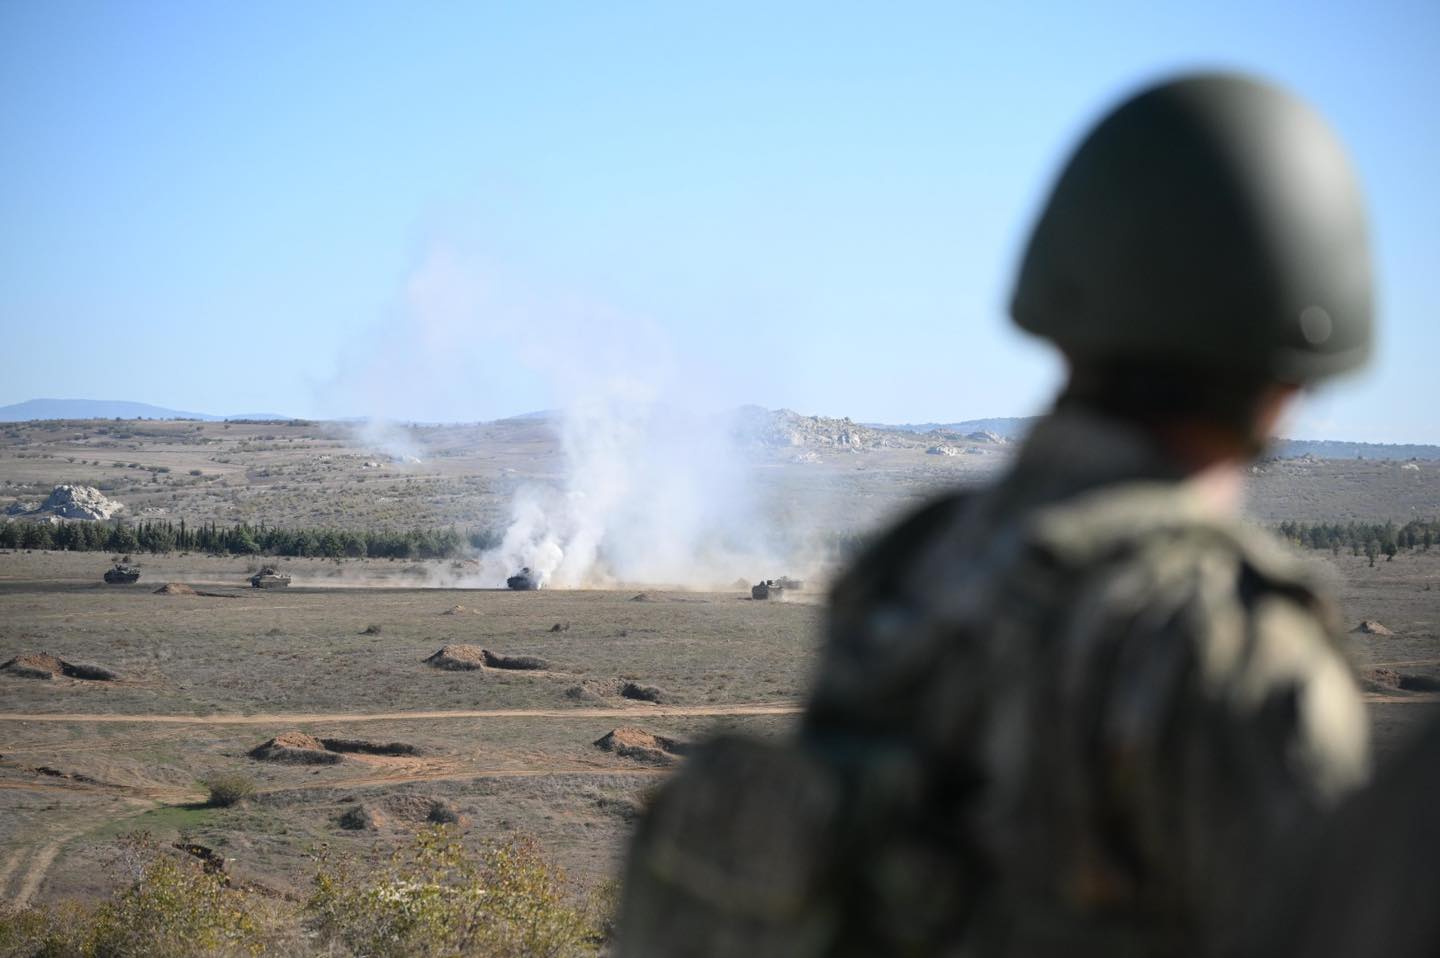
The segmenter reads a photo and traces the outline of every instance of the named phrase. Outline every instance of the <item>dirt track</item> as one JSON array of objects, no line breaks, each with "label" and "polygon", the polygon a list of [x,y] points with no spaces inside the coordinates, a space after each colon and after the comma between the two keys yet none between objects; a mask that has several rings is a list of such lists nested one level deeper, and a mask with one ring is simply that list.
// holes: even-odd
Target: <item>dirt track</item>
[{"label": "dirt track", "polygon": [[238,715],[118,714],[81,713],[0,713],[0,721],[76,723],[115,723],[213,725],[262,725],[388,721],[501,718],[565,718],[710,717],[799,714],[801,706],[795,703],[760,703],[714,706],[626,706],[585,708],[458,710],[355,713],[262,713]]}]

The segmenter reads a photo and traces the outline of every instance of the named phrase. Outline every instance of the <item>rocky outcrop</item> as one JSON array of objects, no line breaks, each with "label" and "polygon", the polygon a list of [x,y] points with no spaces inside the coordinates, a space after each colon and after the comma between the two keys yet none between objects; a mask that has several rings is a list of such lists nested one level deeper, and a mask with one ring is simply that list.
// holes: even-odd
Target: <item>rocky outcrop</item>
[{"label": "rocky outcrop", "polygon": [[89,486],[64,484],[55,487],[45,501],[29,515],[37,517],[53,517],[76,520],[108,520],[125,509],[125,505],[107,497],[97,489]]}]

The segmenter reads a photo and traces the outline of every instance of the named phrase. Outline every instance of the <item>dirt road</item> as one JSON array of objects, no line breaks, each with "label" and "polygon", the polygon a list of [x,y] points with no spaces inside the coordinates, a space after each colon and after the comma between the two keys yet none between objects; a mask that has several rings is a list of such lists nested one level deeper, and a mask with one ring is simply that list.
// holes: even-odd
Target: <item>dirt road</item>
[{"label": "dirt road", "polygon": [[798,714],[801,710],[799,703],[781,702],[707,706],[654,706],[642,705],[601,707],[377,712],[359,713],[276,713],[195,715],[165,714],[37,713],[0,713],[0,722],[98,723],[172,724],[179,725],[261,725],[423,720],[533,718],[641,718],[741,716]]}]

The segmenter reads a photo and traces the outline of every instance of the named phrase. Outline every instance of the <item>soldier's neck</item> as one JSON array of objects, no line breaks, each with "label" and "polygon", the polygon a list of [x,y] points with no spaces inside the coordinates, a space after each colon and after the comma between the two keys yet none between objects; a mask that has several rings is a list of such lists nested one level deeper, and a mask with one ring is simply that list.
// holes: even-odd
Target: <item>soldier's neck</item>
[{"label": "soldier's neck", "polygon": [[1231,515],[1238,513],[1242,505],[1245,468],[1253,457],[1254,448],[1223,436],[1213,436],[1202,430],[1175,429],[1162,431],[1155,435],[1156,440],[1203,502],[1218,514]]}]

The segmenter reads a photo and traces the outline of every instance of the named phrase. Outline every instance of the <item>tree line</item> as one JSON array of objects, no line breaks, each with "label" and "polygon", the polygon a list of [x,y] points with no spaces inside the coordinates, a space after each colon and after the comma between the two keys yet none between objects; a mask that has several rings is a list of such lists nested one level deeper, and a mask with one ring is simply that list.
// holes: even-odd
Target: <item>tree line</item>
[{"label": "tree line", "polygon": [[137,523],[68,522],[57,524],[12,521],[0,524],[0,548],[88,551],[169,553],[175,551],[215,554],[340,558],[446,559],[494,546],[499,538],[487,530],[464,535],[453,528],[386,529],[363,531],[328,528],[287,528],[245,524],[223,525],[213,522],[190,527],[183,521],[157,520]]},{"label": "tree line", "polygon": [[1384,555],[1388,562],[1401,550],[1428,550],[1440,540],[1440,520],[1411,520],[1402,526],[1392,521],[1381,523],[1350,522],[1316,523],[1285,521],[1273,527],[1280,536],[1303,548],[1327,549],[1337,556],[1343,550],[1348,550],[1353,556],[1366,555],[1372,567],[1378,555]]}]

